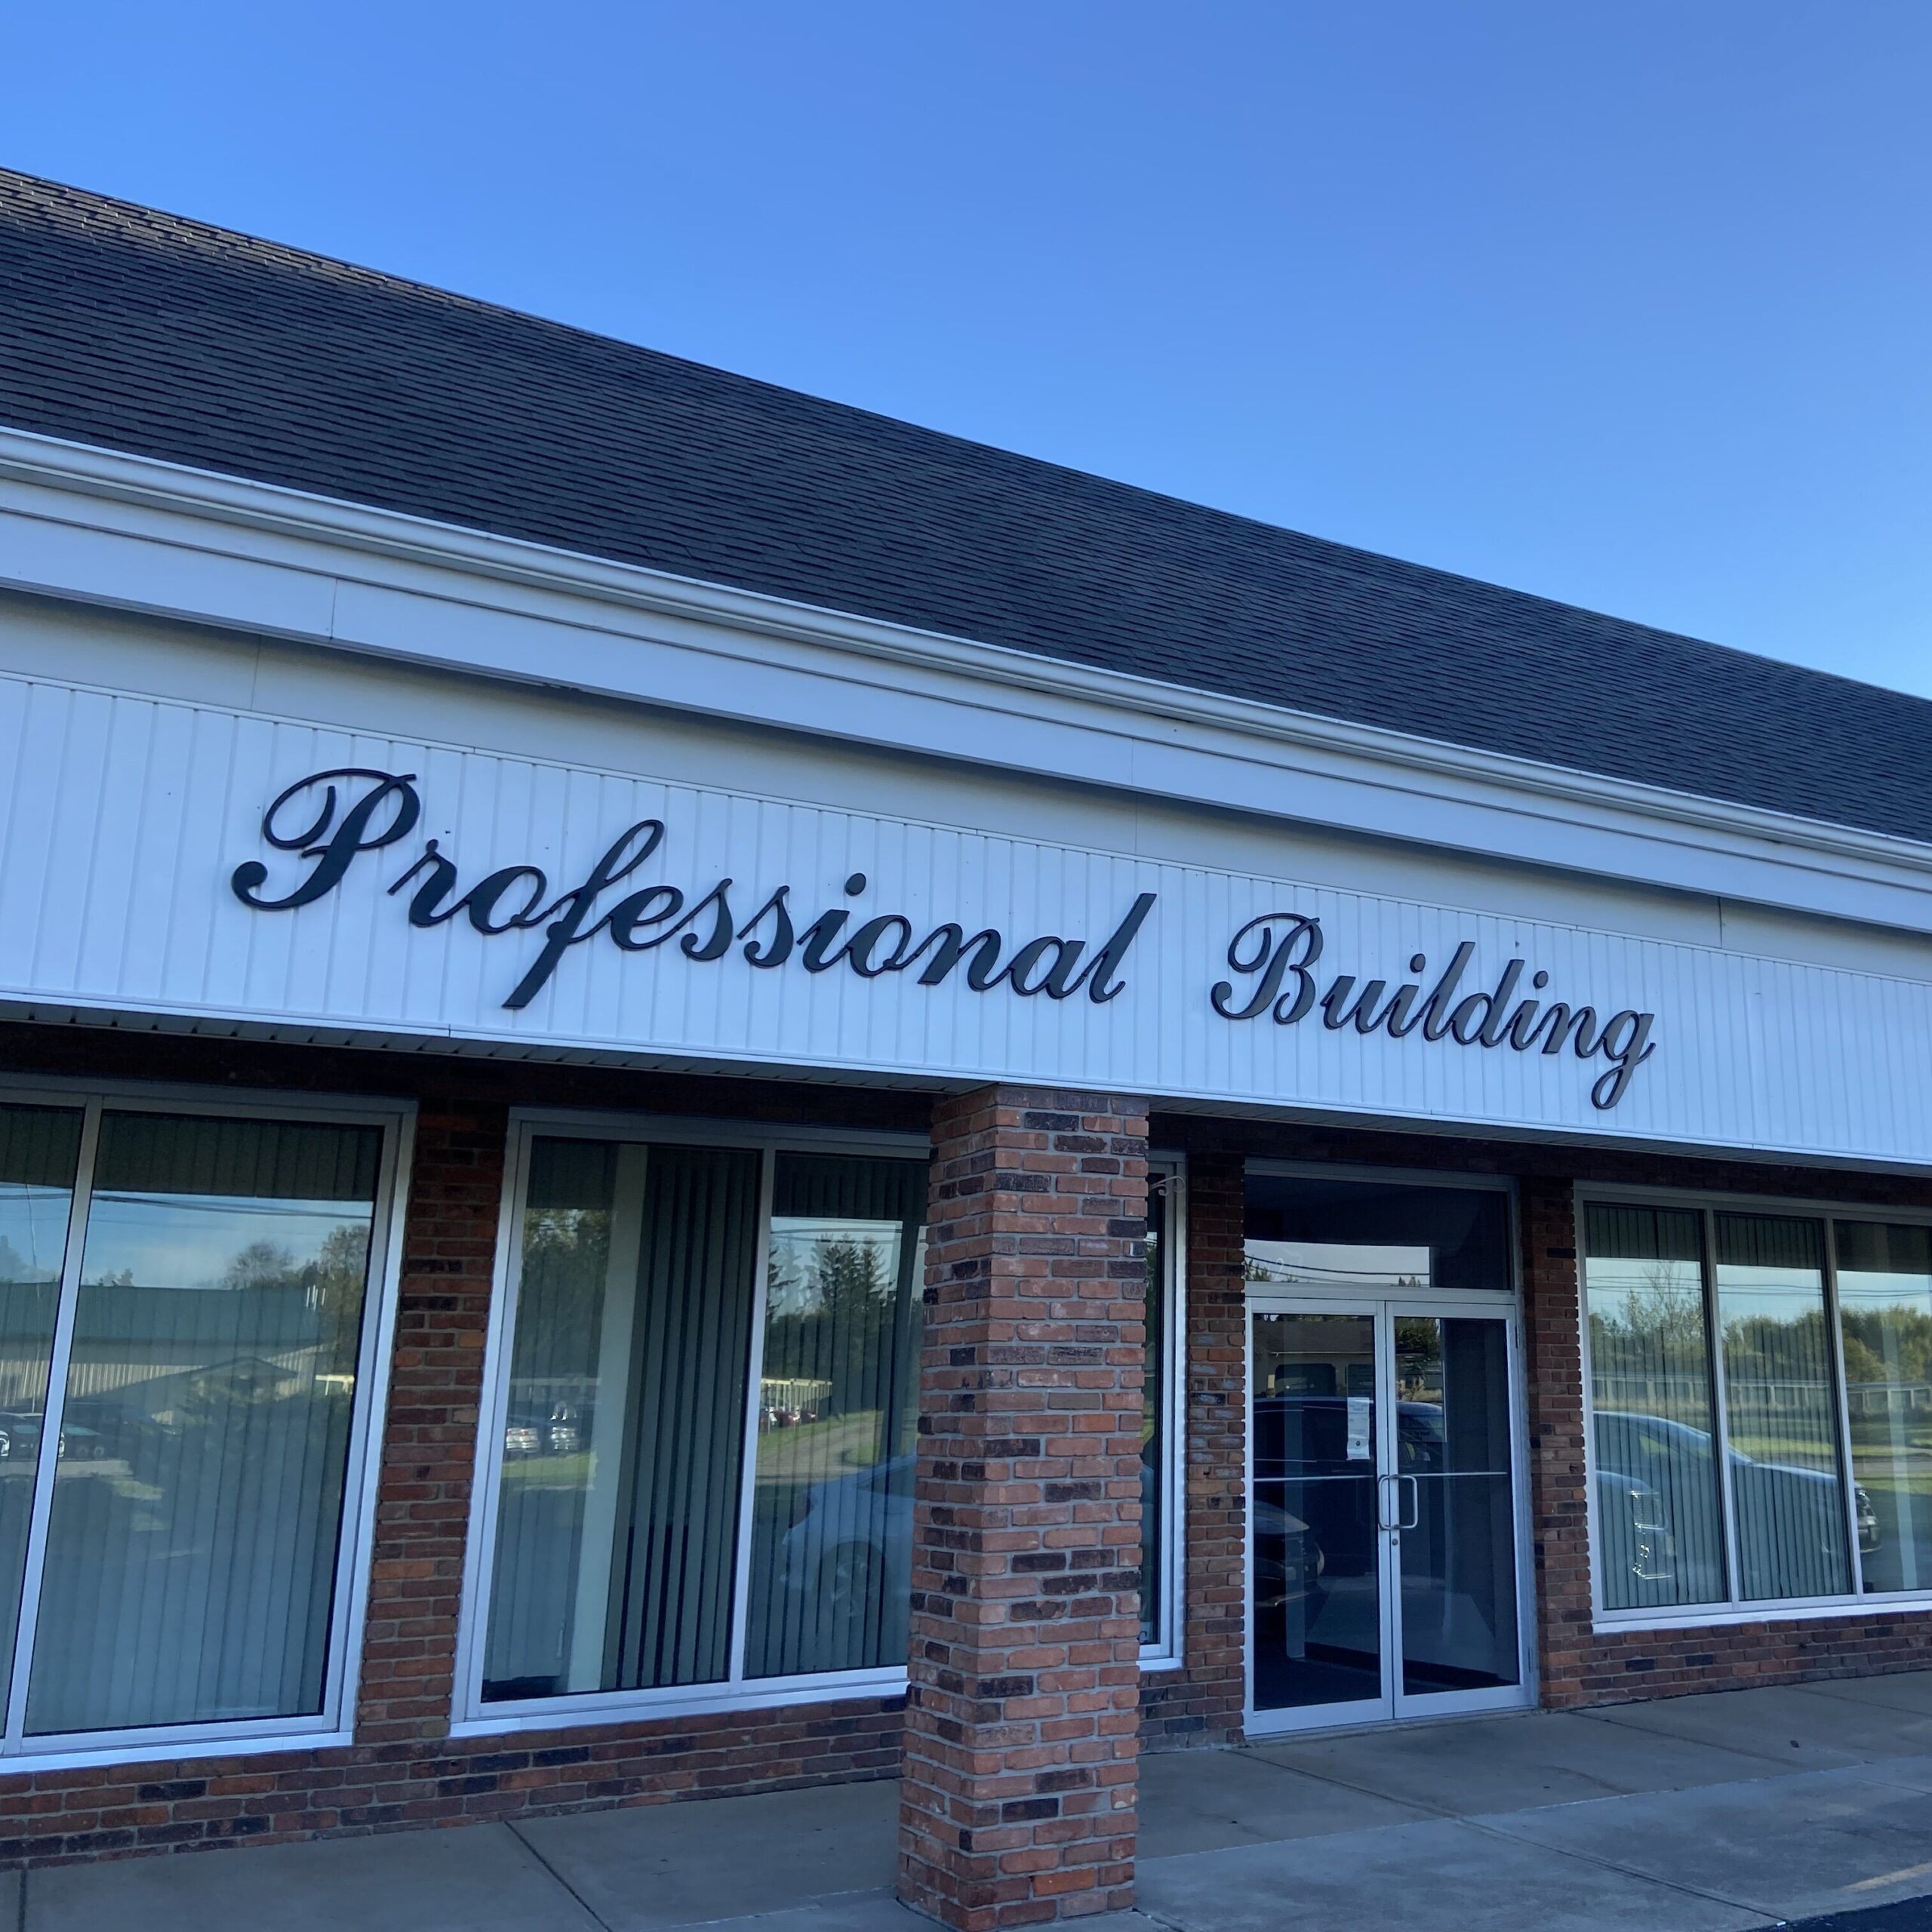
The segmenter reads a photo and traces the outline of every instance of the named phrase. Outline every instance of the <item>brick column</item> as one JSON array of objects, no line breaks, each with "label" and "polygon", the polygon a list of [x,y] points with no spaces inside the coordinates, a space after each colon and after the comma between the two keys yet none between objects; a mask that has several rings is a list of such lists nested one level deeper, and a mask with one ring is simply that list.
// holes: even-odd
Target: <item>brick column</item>
[{"label": "brick column", "polygon": [[1594,1652],[1579,1300],[1580,1244],[1572,1183],[1567,1178],[1534,1177],[1522,1181],[1520,1195],[1531,1511],[1540,1651],[1540,1694],[1543,1703],[1558,1706],[1588,1700],[1579,1682]]},{"label": "brick column", "polygon": [[418,1120],[405,1227],[398,1304],[381,1461],[355,1736],[362,1744],[444,1737],[448,1732],[464,1551],[473,1483],[478,1421],[503,1169],[507,1115],[500,1109],[451,1111],[426,1102]]},{"label": "brick column", "polygon": [[1087,1915],[1130,1905],[1135,1837],[1141,1397],[1146,1164],[1145,1103],[1115,1097],[995,1087],[943,1101],[936,1109],[912,1567],[910,1660],[900,1823],[900,1897],[915,1908],[964,1932]]}]

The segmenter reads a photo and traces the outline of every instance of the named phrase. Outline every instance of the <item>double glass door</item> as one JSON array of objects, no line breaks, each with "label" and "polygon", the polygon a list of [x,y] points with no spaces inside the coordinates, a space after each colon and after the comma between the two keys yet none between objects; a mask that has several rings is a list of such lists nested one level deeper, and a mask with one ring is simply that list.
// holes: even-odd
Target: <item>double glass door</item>
[{"label": "double glass door", "polygon": [[1249,1730],[1257,1733],[1508,1707],[1526,1702],[1518,1463],[1513,1407],[1515,1322],[1509,1305],[1412,1298],[1311,1300],[1251,1293],[1250,1314]]}]

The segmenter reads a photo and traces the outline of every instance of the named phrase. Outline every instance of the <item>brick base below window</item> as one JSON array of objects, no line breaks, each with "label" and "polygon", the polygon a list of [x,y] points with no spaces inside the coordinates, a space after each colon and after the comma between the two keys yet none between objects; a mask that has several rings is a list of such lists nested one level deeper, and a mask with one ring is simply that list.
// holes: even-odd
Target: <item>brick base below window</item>
[{"label": "brick base below window", "polygon": [[903,1698],[894,1697],[626,1724],[406,1745],[386,1745],[51,1770],[0,1780],[0,1866],[40,1865],[243,1841],[271,1842],[716,1796],[897,1776],[900,1761]]},{"label": "brick base below window", "polygon": [[1847,1617],[1733,1625],[1709,1629],[1592,1634],[1574,1651],[1550,1647],[1551,1675],[1542,1700],[1550,1707],[1568,1707],[1661,1697],[1712,1690],[1875,1675],[1932,1666],[1932,1613],[1914,1613],[1878,1619]]}]

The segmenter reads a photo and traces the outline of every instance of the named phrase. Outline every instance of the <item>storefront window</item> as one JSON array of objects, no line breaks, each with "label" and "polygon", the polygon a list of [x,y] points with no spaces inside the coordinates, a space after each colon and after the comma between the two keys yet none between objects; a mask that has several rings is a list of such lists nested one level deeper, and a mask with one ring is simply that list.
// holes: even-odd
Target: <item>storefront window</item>
[{"label": "storefront window", "polygon": [[[485,1707],[579,1697],[592,1709],[622,1694],[686,1691],[709,1701],[752,1697],[777,1681],[903,1669],[909,1619],[928,1164],[898,1153],[592,1137],[533,1127],[522,1140],[518,1275],[505,1380],[487,1450],[494,1496],[479,1690]],[[1161,1633],[1166,1444],[1164,1420],[1168,1263],[1157,1208],[1150,1244],[1142,1493],[1147,1531],[1143,1623],[1151,1643]]]},{"label": "storefront window", "polygon": [[1601,1600],[1607,1610],[1701,1604],[1724,1601],[1727,1593],[1715,1431],[1713,1375],[1703,1286],[1701,1216],[1692,1212],[1594,1204],[1586,1209],[1585,1281],[1592,1374],[1592,1429]]},{"label": "storefront window", "polygon": [[1865,1591],[1921,1591],[1932,1586],[1932,1228],[1841,1222],[1835,1227],[1838,1292],[1848,1432],[1857,1500],[1857,1522]]},{"label": "storefront window", "polygon": [[[383,1145],[379,1126],[143,1111],[97,1103],[87,1109],[0,1106],[0,1561],[9,1668],[6,1749],[16,1752],[56,1738],[323,1718],[328,1705]],[[77,1256],[69,1250],[75,1195],[85,1190]]]},{"label": "storefront window", "polygon": [[1808,1220],[1720,1214],[1715,1217],[1717,1304],[1724,1351],[1727,1436],[1742,1596],[1755,1600],[1838,1595],[1850,1588],[1838,1435],[1825,1297],[1823,1225]]},{"label": "storefront window", "polygon": [[1598,1600],[1605,1611],[1841,1601],[1860,1594],[1922,1589],[1932,1582],[1932,1507],[1921,1518],[1917,1467],[1932,1445],[1932,1231],[1841,1221],[1804,1216],[1601,1202],[1583,1211]]},{"label": "storefront window", "polygon": [[1,1688],[10,1689],[57,1306],[84,1118],[79,1111],[8,1106],[0,1109],[0,1590]]},{"label": "storefront window", "polygon": [[498,1702],[903,1666],[906,1647],[925,1172],[923,1161],[539,1136],[529,1141],[515,1326],[504,1414],[482,1697]]},{"label": "storefront window", "polygon": [[717,1682],[728,1675],[747,1363],[755,1281],[759,1162],[755,1150],[644,1146],[558,1138],[534,1141],[523,1224],[523,1269],[501,1451],[503,1456],[485,1696],[500,1699]]}]

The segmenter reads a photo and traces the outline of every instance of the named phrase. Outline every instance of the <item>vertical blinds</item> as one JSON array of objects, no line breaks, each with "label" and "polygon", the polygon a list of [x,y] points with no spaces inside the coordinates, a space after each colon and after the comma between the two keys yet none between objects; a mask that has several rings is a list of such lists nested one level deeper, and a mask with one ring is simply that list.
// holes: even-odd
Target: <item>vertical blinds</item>
[{"label": "vertical blinds", "polygon": [[27,1730],[35,1734],[315,1713],[321,1709],[371,1235],[378,1136],[373,1128],[109,1113],[103,1116],[60,1426],[60,1444],[41,1584],[40,1623],[26,1706]]},{"label": "vertical blinds", "polygon": [[[318,1714],[324,1705],[381,1145],[380,1130],[362,1126],[106,1108],[100,1113],[78,1268],[66,1253],[85,1115],[80,1109],[0,1106],[0,1626],[17,1740]],[[64,1295],[72,1327],[63,1383],[49,1387],[54,1337]],[[23,1703],[17,1697],[24,1603],[35,1607]],[[38,1484],[50,1486],[44,1532],[33,1531],[32,1500]]]},{"label": "vertical blinds", "polygon": [[731,1617],[758,1220],[760,1156],[751,1150],[654,1147],[647,1164],[628,1451],[623,1462],[630,1494],[619,1510],[624,1545],[614,1572],[610,1679],[620,1688],[701,1683],[722,1678],[728,1668]]},{"label": "vertical blinds", "polygon": [[915,1441],[924,1162],[555,1137],[531,1142],[491,1571],[483,1695],[494,1702],[871,1667],[903,1660],[909,1583],[912,1452]]},{"label": "vertical blinds", "polygon": [[11,1688],[38,1451],[43,1429],[52,1344],[79,1150],[82,1115],[78,1110],[0,1106],[0,1708]]}]

